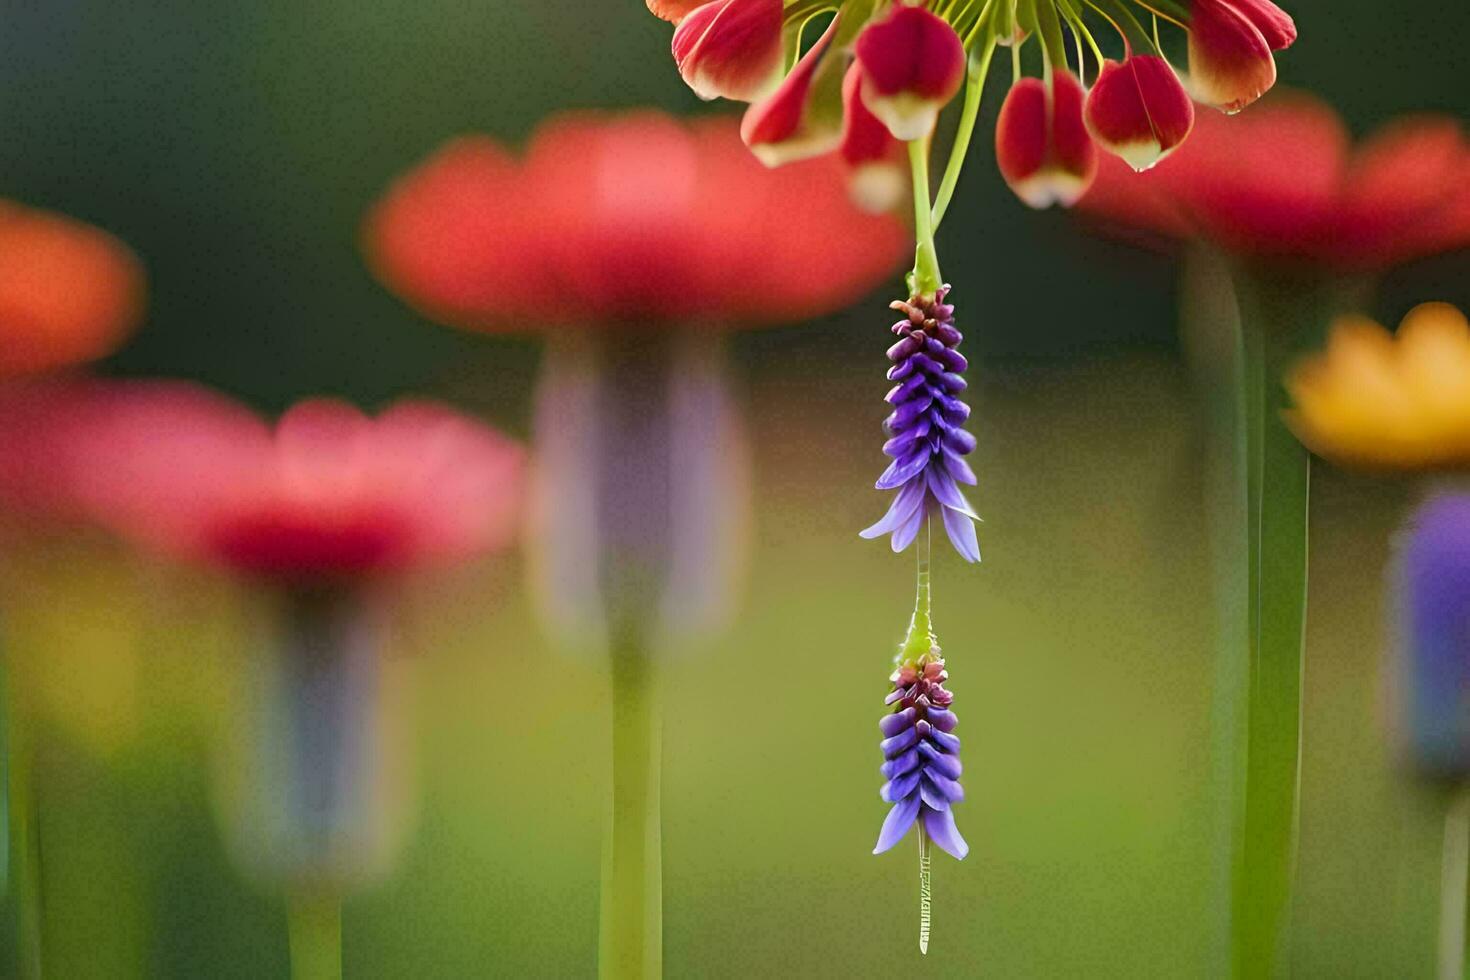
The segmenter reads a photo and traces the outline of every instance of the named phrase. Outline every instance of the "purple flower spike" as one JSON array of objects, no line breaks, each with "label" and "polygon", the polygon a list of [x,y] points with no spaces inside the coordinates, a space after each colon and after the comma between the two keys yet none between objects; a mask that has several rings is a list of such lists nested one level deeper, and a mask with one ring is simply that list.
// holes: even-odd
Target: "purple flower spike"
[{"label": "purple flower spike", "polygon": [[960,483],[975,485],[975,475],[963,458],[975,449],[975,438],[962,428],[971,410],[958,396],[965,390],[966,358],[956,350],[963,338],[953,323],[954,307],[944,301],[950,287],[944,286],[931,301],[917,297],[891,305],[905,316],[891,328],[900,339],[887,351],[893,365],[887,375],[895,385],[885,398],[894,408],[884,424],[888,438],[883,450],[893,461],[876,483],[877,489],[898,491],[885,517],[860,533],[865,539],[889,535],[893,551],[903,551],[914,540],[928,515],[939,514],[953,547],[967,562],[981,561],[974,523],[980,519],[959,488]]},{"label": "purple flower spike", "polygon": [[943,686],[948,677],[938,646],[924,656],[897,669],[891,677],[896,697],[888,700],[894,709],[880,721],[880,731],[885,737],[880,746],[886,759],[880,771],[887,780],[880,792],[881,798],[893,805],[881,829],[874,853],[881,853],[896,845],[919,820],[933,842],[957,859],[963,859],[970,849],[955,825],[951,805],[961,802],[965,796],[957,780],[962,770],[958,756],[959,739],[948,732],[956,726],[956,717],[950,707],[954,696]]}]

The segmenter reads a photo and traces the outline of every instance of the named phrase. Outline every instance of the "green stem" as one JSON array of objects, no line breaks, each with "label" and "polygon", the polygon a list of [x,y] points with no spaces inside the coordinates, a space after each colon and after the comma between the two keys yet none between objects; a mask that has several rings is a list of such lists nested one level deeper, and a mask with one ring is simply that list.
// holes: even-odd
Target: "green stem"
[{"label": "green stem", "polygon": [[660,809],[661,725],[657,669],[636,630],[623,630],[614,642],[611,659],[612,713],[612,800],[610,828],[604,849],[600,939],[600,976],[606,980],[648,980],[662,976],[661,830]]},{"label": "green stem", "polygon": [[1470,782],[1456,787],[1446,809],[1442,855],[1437,977],[1441,980],[1461,980],[1470,974],[1466,960],[1467,888],[1470,876]]},{"label": "green stem", "polygon": [[968,151],[983,98],[983,92],[996,44],[993,34],[988,28],[980,50],[971,55],[964,101],[954,143],[932,210],[931,226],[934,231],[940,226],[953,197]]},{"label": "green stem", "polygon": [[934,239],[929,176],[929,139],[912,140],[907,144],[911,165],[915,212],[915,228],[917,243],[915,266],[910,276],[910,285],[915,296],[932,297],[942,285]]},{"label": "green stem", "polygon": [[[1215,465],[1224,461],[1221,478],[1213,482],[1212,513],[1243,515],[1245,524],[1219,528],[1217,590],[1221,598],[1221,675],[1232,688],[1221,695],[1230,701],[1232,788],[1230,942],[1233,975],[1245,978],[1270,978],[1281,972],[1292,895],[1298,823],[1302,693],[1307,574],[1309,457],[1280,419],[1287,400],[1281,379],[1293,354],[1292,341],[1323,317],[1322,292],[1309,284],[1271,282],[1247,273],[1234,277],[1239,313],[1234,343],[1223,351],[1234,397],[1212,426]],[[1244,606],[1227,595],[1244,584]]]},{"label": "green stem", "polygon": [[342,975],[341,960],[341,901],[335,893],[304,889],[288,894],[287,909],[291,973],[293,980],[340,980]]},{"label": "green stem", "polygon": [[917,824],[919,847],[920,922],[919,937],[919,946],[922,956],[927,954],[931,932],[932,876],[931,843],[924,824],[921,819]]},{"label": "green stem", "polygon": [[41,980],[43,960],[43,898],[41,874],[38,809],[34,793],[34,749],[29,734],[31,719],[12,669],[5,678],[6,780],[8,795],[9,838],[12,903],[16,913],[18,976],[26,980]]},{"label": "green stem", "polygon": [[931,560],[932,544],[932,517],[926,515],[924,526],[915,540],[916,562],[916,597],[915,606],[908,633],[896,661],[901,664],[911,662],[928,653],[935,644],[932,622]]}]

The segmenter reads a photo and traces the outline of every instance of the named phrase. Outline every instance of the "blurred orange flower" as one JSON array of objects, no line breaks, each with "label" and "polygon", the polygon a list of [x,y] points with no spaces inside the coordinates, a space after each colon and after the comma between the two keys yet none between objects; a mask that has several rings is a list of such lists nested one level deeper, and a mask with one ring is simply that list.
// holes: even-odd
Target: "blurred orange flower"
[{"label": "blurred orange flower", "polygon": [[46,371],[110,354],[140,322],[144,303],[144,273],[138,260],[126,246],[104,231],[67,217],[0,200],[0,379]]},{"label": "blurred orange flower", "polygon": [[1470,466],[1470,323],[1456,307],[1432,302],[1410,312],[1393,336],[1377,323],[1360,316],[1343,317],[1334,325],[1325,351],[1300,362],[1286,379],[1296,407],[1287,414],[1288,424],[1310,450],[1341,465],[1376,469],[1417,470]]},{"label": "blurred orange flower", "polygon": [[899,220],[865,214],[849,201],[836,157],[768,171],[748,153],[733,119],[711,118],[687,122],[653,111],[617,115],[573,112],[543,124],[519,158],[488,136],[466,136],[450,142],[395,183],[366,219],[363,244],[373,271],[389,288],[434,320],[481,329],[539,331],[567,324],[699,322],[722,326],[793,323],[849,305],[892,271],[909,247],[909,236]]},{"label": "blurred orange flower", "polygon": [[1470,245],[1470,146],[1457,119],[1427,115],[1404,117],[1355,147],[1341,118],[1326,103],[1303,93],[1277,93],[1241,116],[1201,113],[1193,136],[1175,153],[1148,173],[1138,174],[1114,160],[1105,160],[1091,191],[1078,203],[1081,211],[1114,226],[1159,234],[1169,238],[1205,240],[1235,254],[1351,272],[1375,272],[1417,257]]}]

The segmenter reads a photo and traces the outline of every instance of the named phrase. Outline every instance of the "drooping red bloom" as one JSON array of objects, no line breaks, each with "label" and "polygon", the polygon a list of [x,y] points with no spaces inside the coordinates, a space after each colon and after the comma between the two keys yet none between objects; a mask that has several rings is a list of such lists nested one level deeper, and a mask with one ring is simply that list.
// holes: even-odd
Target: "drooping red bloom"
[{"label": "drooping red bloom", "polygon": [[1090,186],[1099,165],[1096,146],[1085,127],[1083,116],[1084,92],[1078,79],[1068,71],[1054,71],[1050,91],[1042,79],[1023,78],[1012,87],[1001,109],[996,128],[996,159],[1004,179],[1016,195],[1032,208],[1045,208],[1055,204],[1070,208]]},{"label": "drooping red bloom", "polygon": [[1107,161],[1091,191],[1078,204],[1082,211],[1111,224],[1179,238],[1200,238],[1237,254],[1349,272],[1372,272],[1417,257],[1470,245],[1470,145],[1458,121],[1448,117],[1418,116],[1401,119],[1355,147],[1340,117],[1324,103],[1307,95],[1282,93],[1237,117],[1201,113],[1191,140],[1147,175]]},{"label": "drooping red bloom", "polygon": [[140,262],[126,246],[102,230],[61,215],[0,201],[0,379],[42,372],[102,357],[112,352],[140,322],[144,303],[144,278]]},{"label": "drooping red bloom", "polygon": [[300,403],[273,427],[242,406],[195,385],[179,382],[98,382],[21,385],[0,397],[0,434],[10,451],[0,469],[0,495],[9,510],[42,518],[97,524],[148,548],[251,576],[294,584],[390,574],[463,560],[508,543],[513,530],[523,460],[517,445],[482,425],[435,404],[404,401],[371,419],[345,403],[319,399]]},{"label": "drooping red bloom", "polygon": [[752,102],[777,84],[783,56],[782,32],[783,8],[781,0],[713,0],[693,11],[681,21],[673,36],[672,49],[682,77],[697,94],[706,99],[721,97]]},{"label": "drooping red bloom", "polygon": [[1101,145],[1139,171],[1151,168],[1185,141],[1194,126],[1195,113],[1189,96],[1171,67],[1163,58],[1152,55],[1132,55],[1121,63],[1109,61],[1104,64],[1086,100],[1085,117],[1088,130]]},{"label": "drooping red bloom", "polygon": [[862,98],[873,114],[883,121],[898,140],[922,139],[933,130],[939,111],[957,94],[965,79],[966,53],[961,39],[948,22],[922,7],[899,4],[885,17],[867,25],[854,43],[854,53],[863,73]]},{"label": "drooping red bloom", "polygon": [[862,209],[877,214],[893,209],[908,191],[908,163],[903,144],[893,137],[885,124],[868,109],[861,98],[862,69],[856,63],[849,67],[843,86],[844,120],[840,156],[849,171],[849,184],[853,199]]},{"label": "drooping red bloom", "polygon": [[1288,48],[1298,36],[1293,19],[1269,0],[1194,0],[1192,5],[1189,44],[1190,80],[1196,99],[1231,113],[1242,109],[1263,95],[1275,83],[1277,72],[1272,52]]},{"label": "drooping red bloom", "polygon": [[907,232],[895,218],[866,215],[849,201],[840,178],[842,161],[829,157],[770,171],[749,155],[729,118],[685,122],[651,111],[623,115],[567,114],[542,126],[520,158],[487,137],[464,137],[448,144],[396,182],[367,218],[362,241],[372,268],[389,288],[430,317],[459,326],[506,331],[542,331],[567,324],[696,322],[724,326],[793,323],[849,304],[892,270],[905,250]]}]

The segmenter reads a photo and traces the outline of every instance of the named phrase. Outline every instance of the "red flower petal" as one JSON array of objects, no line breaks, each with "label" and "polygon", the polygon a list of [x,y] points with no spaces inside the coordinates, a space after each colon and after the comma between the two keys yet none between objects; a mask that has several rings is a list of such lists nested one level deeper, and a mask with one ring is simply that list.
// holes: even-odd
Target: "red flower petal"
[{"label": "red flower petal", "polygon": [[842,139],[840,114],[815,113],[813,103],[818,91],[817,81],[819,70],[833,71],[825,59],[840,20],[834,19],[817,43],[803,56],[774,93],[762,102],[752,105],[745,114],[741,128],[742,139],[754,154],[768,166],[774,167],[791,161],[823,155],[837,148]]},{"label": "red flower petal", "polygon": [[859,64],[855,63],[849,67],[843,83],[844,125],[840,154],[849,171],[849,186],[854,200],[861,208],[872,213],[880,213],[896,207],[908,190],[906,165],[903,148],[878,118],[871,113],[861,99],[862,70]]},{"label": "red flower petal", "polygon": [[1027,77],[1014,85],[1001,109],[996,128],[996,157],[1004,179],[1020,199],[1035,209],[1058,204],[1067,208],[1076,202],[1090,185],[1097,171],[1097,149],[1083,122],[1084,93],[1078,80],[1070,72],[1058,71],[1054,74],[1050,99],[1044,81]]},{"label": "red flower petal", "polygon": [[[1195,0],[1188,42],[1191,89],[1196,99],[1229,112],[1236,112],[1252,103],[1273,86],[1277,75],[1272,48],[1261,28],[1231,0]],[[1266,21],[1274,39],[1280,40],[1284,34],[1280,25]]]},{"label": "red flower petal", "polygon": [[722,97],[743,101],[756,101],[778,82],[783,56],[782,33],[783,9],[781,0],[713,0],[690,13],[675,31],[672,44],[673,55],[684,80],[703,99]]},{"label": "red flower petal", "polygon": [[1086,124],[1093,137],[1106,149],[1121,157],[1137,170],[1145,170],[1153,166],[1184,142],[1194,125],[1194,109],[1189,97],[1173,70],[1162,58],[1150,55],[1132,55],[1121,64],[1109,61],[1104,64],[1087,100],[1085,114]]},{"label": "red flower petal", "polygon": [[966,58],[961,39],[947,22],[922,7],[898,5],[886,18],[869,23],[857,37],[853,50],[864,71],[863,100],[899,140],[919,140],[932,130],[939,111],[959,90],[964,81]]},{"label": "red flower petal", "polygon": [[1288,14],[1269,0],[1227,0],[1258,29],[1272,50],[1282,50],[1292,45],[1297,37],[1297,30],[1293,20]]},{"label": "red flower petal", "polygon": [[706,0],[646,0],[648,8],[653,14],[665,20],[678,24],[692,11],[706,2]]}]

